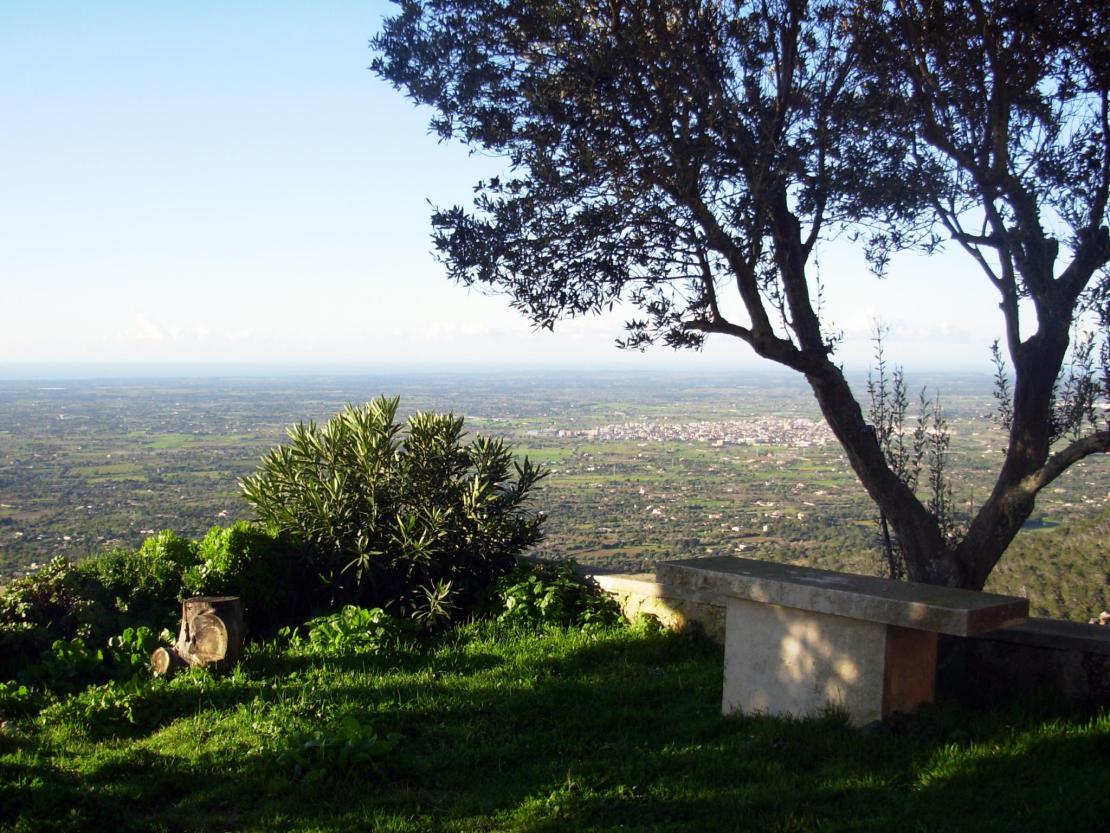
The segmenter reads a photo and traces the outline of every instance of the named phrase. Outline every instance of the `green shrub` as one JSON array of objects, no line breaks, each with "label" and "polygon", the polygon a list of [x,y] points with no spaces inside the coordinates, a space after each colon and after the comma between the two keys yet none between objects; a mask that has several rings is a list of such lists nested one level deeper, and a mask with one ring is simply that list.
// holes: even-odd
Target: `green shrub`
[{"label": "green shrub", "polygon": [[157,641],[153,634],[165,628],[176,629],[180,614],[180,599],[187,594],[224,594],[241,596],[248,625],[257,630],[289,620],[296,602],[298,583],[286,543],[247,523],[238,523],[226,529],[214,527],[199,544],[166,530],[145,540],[138,550],[114,548],[74,564],[59,556],[36,574],[13,581],[0,595],[0,681],[15,680],[41,691],[68,692],[91,682],[126,678],[145,668]]},{"label": "green shrub", "polygon": [[431,624],[465,615],[494,579],[512,569],[517,554],[540,539],[543,515],[527,511],[528,496],[545,473],[527,460],[515,464],[510,448],[501,440],[481,437],[463,445],[463,419],[435,413],[415,414],[404,427],[395,420],[399,400],[379,398],[363,407],[349,406],[322,426],[302,423],[289,430],[289,441],[264,457],[257,473],[240,482],[259,519],[303,546],[311,574],[318,577],[316,602],[330,607],[344,603],[379,606],[397,615]]},{"label": "green shrub", "polygon": [[137,551],[120,548],[113,549],[87,559],[78,565],[78,570],[98,583],[119,615],[115,630],[127,625],[146,625],[153,628],[172,627],[180,615],[179,601],[183,594],[183,576],[186,570],[198,563],[197,544],[166,529],[146,539]]},{"label": "green shrub", "polygon": [[112,672],[115,678],[120,679],[149,676],[151,665],[151,655],[159,645],[159,638],[149,626],[127,627],[119,634],[109,638],[106,657],[113,666]]},{"label": "green shrub", "polygon": [[56,693],[64,693],[77,690],[90,680],[105,673],[105,650],[91,647],[80,636],[67,640],[57,639],[48,651],[42,652],[39,662],[29,665],[21,674],[21,681],[28,682],[34,686]]},{"label": "green shrub", "polygon": [[36,574],[15,580],[0,595],[0,678],[8,678],[37,659],[57,641],[80,638],[102,646],[109,636],[129,627],[147,626],[156,629],[172,625],[178,617],[183,572],[197,561],[196,544],[166,530],[146,540],[137,551],[117,548],[93,556],[75,565],[59,555]]},{"label": "green shrub", "polygon": [[36,661],[27,663],[17,669],[9,686],[24,686],[39,695],[61,696],[80,691],[88,685],[114,681],[121,683],[149,679],[150,656],[158,644],[158,639],[149,627],[125,628],[121,633],[107,639],[103,647],[96,647],[95,643],[81,637],[55,640],[49,648],[41,652]]},{"label": "green shrub", "polygon": [[283,632],[294,646],[301,647],[307,646],[312,652],[329,654],[362,651],[376,651],[382,648],[395,646],[405,638],[415,636],[413,623],[393,617],[380,608],[367,609],[348,605],[334,613],[317,617],[304,624],[307,637],[300,637],[300,629],[284,629]]},{"label": "green shrub", "polygon": [[0,680],[6,684],[3,700],[12,700],[14,692],[25,689],[37,696],[74,692],[91,683],[124,682],[146,674],[150,655],[158,643],[155,631],[177,626],[186,576],[203,576],[211,592],[240,594],[260,619],[270,615],[288,615],[287,603],[271,608],[271,600],[294,593],[295,581],[290,577],[289,558],[272,536],[242,523],[227,529],[214,528],[199,545],[167,530],[147,539],[136,552],[117,547],[75,565],[58,556],[36,574],[13,581],[0,595]]},{"label": "green shrub", "polygon": [[531,625],[554,624],[567,627],[590,628],[613,625],[622,620],[620,608],[612,598],[577,575],[570,565],[548,562],[520,563],[510,574],[498,580],[494,587],[494,608],[500,620]]},{"label": "green shrub", "polygon": [[41,699],[35,691],[28,685],[14,681],[0,681],[0,721],[33,713],[41,707]]},{"label": "green shrub", "polygon": [[39,573],[13,580],[0,595],[0,679],[11,679],[21,669],[34,662],[58,639],[67,640],[77,637],[97,638],[111,630],[114,619],[103,603],[103,593],[99,583],[81,572],[63,556],[53,558]]},{"label": "green shrub", "polygon": [[255,525],[241,520],[229,527],[212,527],[197,547],[198,563],[185,572],[184,585],[189,595],[234,595],[241,599],[245,620],[250,630],[257,633],[287,621],[297,611],[304,608],[299,598],[300,580],[288,542]]}]

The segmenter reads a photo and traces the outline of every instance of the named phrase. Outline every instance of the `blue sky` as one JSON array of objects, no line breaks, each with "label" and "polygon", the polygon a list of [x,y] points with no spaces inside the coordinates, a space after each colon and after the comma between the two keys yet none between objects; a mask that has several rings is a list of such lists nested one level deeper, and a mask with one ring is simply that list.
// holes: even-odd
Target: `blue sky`
[{"label": "blue sky", "polygon": [[[465,203],[475,182],[499,164],[428,136],[427,116],[369,71],[368,40],[391,8],[384,2],[149,3],[10,0],[0,5],[0,183],[0,362],[175,362],[523,365],[690,368],[751,365],[755,361],[742,344],[721,338],[701,354],[624,354],[612,346],[623,315],[567,323],[552,333],[536,332],[501,298],[487,297],[450,284],[429,253],[429,204]],[[957,367],[990,371],[988,346],[999,330],[996,302],[982,278],[958,254],[939,258],[901,257],[886,281],[877,282],[848,247],[833,247],[821,260],[830,317],[848,336],[840,356],[849,367],[867,367],[869,330],[877,319],[891,327],[888,354],[908,367]]]}]

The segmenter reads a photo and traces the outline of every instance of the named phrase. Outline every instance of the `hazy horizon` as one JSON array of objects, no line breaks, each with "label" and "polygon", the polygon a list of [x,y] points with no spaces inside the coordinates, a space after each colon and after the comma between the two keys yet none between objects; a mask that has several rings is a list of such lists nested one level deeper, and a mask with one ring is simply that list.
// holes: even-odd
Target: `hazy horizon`
[{"label": "hazy horizon", "polygon": [[[64,379],[85,380],[95,379],[116,380],[166,379],[275,378],[346,376],[458,375],[511,376],[539,371],[558,375],[593,376],[625,374],[630,375],[687,377],[710,376],[762,377],[797,381],[804,386],[805,378],[794,371],[766,362],[756,365],[731,366],[721,363],[706,363],[701,367],[647,362],[639,366],[595,364],[588,367],[574,364],[532,362],[510,363],[395,363],[329,362],[0,362],[0,381],[28,381]],[[993,376],[986,367],[982,370],[954,367],[920,365],[902,367],[907,374],[932,374],[966,379],[979,378],[990,380]],[[845,366],[844,373],[850,377],[866,375],[871,368]]]}]

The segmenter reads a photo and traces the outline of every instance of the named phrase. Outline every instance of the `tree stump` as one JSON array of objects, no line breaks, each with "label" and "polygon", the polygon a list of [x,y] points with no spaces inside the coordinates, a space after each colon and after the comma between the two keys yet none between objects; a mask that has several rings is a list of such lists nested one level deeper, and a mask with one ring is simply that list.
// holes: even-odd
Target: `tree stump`
[{"label": "tree stump", "polygon": [[177,641],[171,649],[159,648],[151,655],[151,665],[155,674],[170,676],[177,667],[215,665],[224,666],[233,664],[241,658],[245,631],[241,605],[239,597],[195,597],[182,601],[182,619]]}]

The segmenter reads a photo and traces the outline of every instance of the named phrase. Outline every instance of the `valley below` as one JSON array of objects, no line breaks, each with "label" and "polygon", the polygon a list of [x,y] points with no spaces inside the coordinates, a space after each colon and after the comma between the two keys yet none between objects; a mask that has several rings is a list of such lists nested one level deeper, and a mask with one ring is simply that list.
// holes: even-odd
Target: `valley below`
[{"label": "valley below", "polygon": [[[650,571],[657,560],[708,554],[731,554],[872,574],[884,571],[875,512],[818,412],[811,393],[797,379],[766,373],[574,373],[401,374],[207,379],[69,379],[0,381],[0,582],[32,571],[59,553],[75,559],[109,546],[134,546],[163,528],[196,538],[212,526],[251,516],[236,484],[296,421],[323,421],[348,403],[361,403],[382,394],[401,396],[401,413],[435,409],[465,416],[468,433],[505,436],[515,450],[550,469],[534,504],[548,516],[545,538],[532,555],[628,571]],[[1076,465],[1041,495],[1035,514],[996,570],[987,589],[1029,597],[1033,614],[1084,621],[1110,607],[1110,460],[1098,456]],[[986,376],[935,374],[918,378],[908,377],[910,394],[939,395],[952,438],[948,466],[959,521],[988,493],[1003,453],[1005,437],[992,418],[991,380]],[[866,408],[866,379],[852,380]],[[912,403],[907,421],[911,430],[917,413]]]}]

